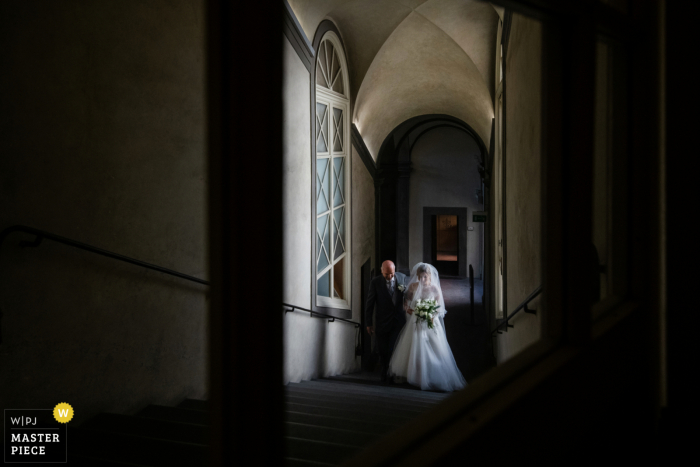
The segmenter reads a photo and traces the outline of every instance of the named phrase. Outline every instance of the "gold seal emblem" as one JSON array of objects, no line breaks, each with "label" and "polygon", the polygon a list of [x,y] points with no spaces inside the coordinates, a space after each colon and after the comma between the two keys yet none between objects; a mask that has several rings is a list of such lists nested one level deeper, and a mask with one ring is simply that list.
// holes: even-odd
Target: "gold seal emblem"
[{"label": "gold seal emblem", "polygon": [[62,402],[57,404],[53,411],[54,418],[60,423],[66,423],[70,421],[73,417],[74,413],[73,408],[68,403]]}]

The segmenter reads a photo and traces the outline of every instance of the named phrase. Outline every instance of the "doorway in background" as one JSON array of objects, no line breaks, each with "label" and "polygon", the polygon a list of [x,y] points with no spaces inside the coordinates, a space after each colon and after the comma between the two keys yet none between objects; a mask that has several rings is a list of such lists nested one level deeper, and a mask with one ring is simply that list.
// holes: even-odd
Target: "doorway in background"
[{"label": "doorway in background", "polygon": [[434,265],[441,276],[450,276],[467,277],[467,208],[449,208],[423,207],[423,261]]},{"label": "doorway in background", "polygon": [[437,215],[432,217],[433,240],[432,251],[433,249],[434,264],[439,273],[443,275],[459,275],[458,264],[459,243],[458,240],[458,217],[455,215]]}]

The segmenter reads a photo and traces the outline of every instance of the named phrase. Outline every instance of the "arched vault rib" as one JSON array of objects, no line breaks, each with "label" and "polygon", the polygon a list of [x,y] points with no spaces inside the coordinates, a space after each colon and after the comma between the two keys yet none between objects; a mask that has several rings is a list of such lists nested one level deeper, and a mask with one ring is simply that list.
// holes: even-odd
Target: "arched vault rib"
[{"label": "arched vault rib", "polygon": [[452,115],[465,121],[475,129],[482,139],[488,141],[490,136],[490,123],[493,116],[493,105],[489,91],[478,69],[461,48],[451,37],[420,14],[412,11],[386,40],[372,62],[360,87],[355,103],[354,120],[363,137],[372,156],[376,159],[379,147],[384,138],[395,126],[413,116],[425,114],[443,114]]},{"label": "arched vault rib", "polygon": [[[349,83],[354,121],[362,131],[371,153],[375,158],[383,135],[366,134],[367,128],[374,128],[378,122],[371,116],[372,101],[377,97],[377,79],[388,87],[396,115],[385,115],[387,109],[380,109],[380,127],[418,115],[428,113],[447,113],[468,121],[485,140],[489,140],[490,120],[493,113],[491,100],[493,76],[498,15],[490,4],[470,0],[289,0],[291,6],[310,39],[321,20],[329,19],[335,23],[341,33],[349,65],[350,76]],[[404,45],[414,48],[414,68],[428,68],[427,73],[421,73],[411,69],[404,57],[387,61],[387,43],[396,46],[395,34],[401,34]],[[381,74],[391,73],[396,61],[402,62],[402,74],[388,81]],[[381,56],[382,65],[390,68],[378,73],[377,58]],[[436,63],[426,54],[445,59],[448,63]],[[402,94],[395,92],[397,87],[407,91]],[[416,29],[415,34],[405,33],[412,28]],[[431,103],[426,101],[430,98],[435,100]],[[369,74],[371,83],[366,83]],[[432,43],[425,38],[431,36]]]},{"label": "arched vault rib", "polygon": [[489,92],[493,95],[494,63],[498,17],[491,5],[474,0],[433,0],[414,2],[406,2],[398,0],[356,0],[338,5],[324,16],[336,24],[342,35],[350,68],[350,82],[351,100],[355,100],[367,71],[381,48],[394,31],[413,12],[422,16],[462,49],[467,57],[476,66]]}]

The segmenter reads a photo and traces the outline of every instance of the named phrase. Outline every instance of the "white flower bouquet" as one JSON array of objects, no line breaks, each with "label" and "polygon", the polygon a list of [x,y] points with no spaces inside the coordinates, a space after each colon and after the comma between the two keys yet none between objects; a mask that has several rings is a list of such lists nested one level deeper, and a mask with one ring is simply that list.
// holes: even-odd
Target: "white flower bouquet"
[{"label": "white flower bouquet", "polygon": [[414,311],[416,316],[417,324],[424,320],[427,324],[429,329],[434,329],[434,325],[433,321],[434,317],[438,314],[437,310],[441,307],[436,300],[432,298],[428,299],[421,299],[416,302],[416,307]]}]

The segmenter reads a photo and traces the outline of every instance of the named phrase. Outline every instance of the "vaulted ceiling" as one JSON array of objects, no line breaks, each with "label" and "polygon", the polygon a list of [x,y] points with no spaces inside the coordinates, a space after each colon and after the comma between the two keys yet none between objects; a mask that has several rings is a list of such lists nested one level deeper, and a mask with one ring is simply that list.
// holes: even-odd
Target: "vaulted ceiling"
[{"label": "vaulted ceiling", "polygon": [[319,23],[327,18],[336,24],[344,44],[349,66],[350,94],[353,105],[353,118],[375,160],[383,140],[399,124],[411,117],[427,114],[446,114],[462,119],[476,131],[485,143],[489,142],[493,113],[493,94],[497,32],[499,15],[490,3],[473,0],[288,0],[307,37],[312,41]]}]

